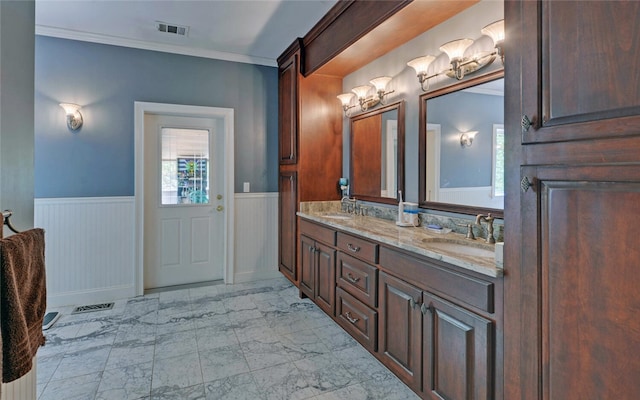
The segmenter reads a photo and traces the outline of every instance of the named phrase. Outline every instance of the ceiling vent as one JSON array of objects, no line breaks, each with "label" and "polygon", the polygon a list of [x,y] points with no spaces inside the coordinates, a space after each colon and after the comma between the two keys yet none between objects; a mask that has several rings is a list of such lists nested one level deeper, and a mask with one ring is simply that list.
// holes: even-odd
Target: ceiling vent
[{"label": "ceiling vent", "polygon": [[161,32],[176,35],[184,36],[188,36],[189,28],[188,26],[184,26],[158,21],[156,21],[156,27],[159,32]]}]

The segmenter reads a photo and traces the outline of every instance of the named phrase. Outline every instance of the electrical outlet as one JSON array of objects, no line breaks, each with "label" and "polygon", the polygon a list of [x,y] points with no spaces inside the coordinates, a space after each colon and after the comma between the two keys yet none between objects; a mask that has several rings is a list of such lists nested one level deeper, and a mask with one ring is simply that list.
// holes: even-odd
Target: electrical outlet
[{"label": "electrical outlet", "polygon": [[250,183],[248,182],[244,182],[243,188],[243,192],[247,193],[250,192]]}]

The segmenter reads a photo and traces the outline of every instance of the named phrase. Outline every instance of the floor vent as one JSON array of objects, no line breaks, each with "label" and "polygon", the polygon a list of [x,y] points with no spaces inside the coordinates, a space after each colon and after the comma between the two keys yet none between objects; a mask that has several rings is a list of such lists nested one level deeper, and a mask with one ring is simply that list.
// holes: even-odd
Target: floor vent
[{"label": "floor vent", "polygon": [[113,302],[109,303],[106,303],[89,305],[79,306],[75,307],[71,313],[72,314],[76,314],[90,312],[98,311],[109,310],[113,308],[114,304]]}]

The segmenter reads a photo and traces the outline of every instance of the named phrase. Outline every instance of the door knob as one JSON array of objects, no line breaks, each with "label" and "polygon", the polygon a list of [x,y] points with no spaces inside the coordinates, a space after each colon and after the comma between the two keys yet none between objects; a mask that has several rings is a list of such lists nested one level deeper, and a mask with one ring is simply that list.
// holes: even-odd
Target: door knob
[{"label": "door knob", "polygon": [[218,205],[220,206],[216,206],[218,207],[216,208],[218,212],[220,212],[224,210],[224,207],[222,205]]},{"label": "door knob", "polygon": [[218,200],[220,200],[224,197],[220,194],[219,194],[216,196]]}]

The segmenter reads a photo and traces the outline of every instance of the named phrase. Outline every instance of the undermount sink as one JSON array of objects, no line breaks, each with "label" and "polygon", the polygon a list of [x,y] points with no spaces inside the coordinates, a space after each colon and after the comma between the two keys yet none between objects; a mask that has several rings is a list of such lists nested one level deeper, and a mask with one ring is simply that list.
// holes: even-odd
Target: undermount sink
[{"label": "undermount sink", "polygon": [[326,214],[321,216],[324,218],[326,218],[340,220],[349,220],[353,218],[353,216],[346,214],[336,213],[332,213],[334,214]]},{"label": "undermount sink", "polygon": [[480,242],[476,242],[469,240],[461,239],[439,238],[426,238],[421,241],[426,244],[428,249],[441,250],[450,253],[454,253],[474,257],[495,258],[495,250],[493,245]]}]

